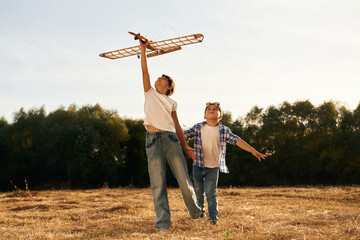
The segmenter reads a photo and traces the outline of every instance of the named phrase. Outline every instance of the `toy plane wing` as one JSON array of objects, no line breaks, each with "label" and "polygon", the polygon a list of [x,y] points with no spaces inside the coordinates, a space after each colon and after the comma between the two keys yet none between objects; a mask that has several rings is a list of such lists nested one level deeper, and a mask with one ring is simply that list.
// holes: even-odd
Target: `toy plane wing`
[{"label": "toy plane wing", "polygon": [[[151,57],[160,55],[180,50],[182,49],[181,46],[193,44],[202,42],[204,37],[202,34],[193,34],[191,35],[164,40],[153,42],[149,44],[146,50],[147,54],[147,57]],[[112,51],[103,53],[98,56],[105,58],[114,59],[122,58],[135,55],[140,55],[141,53],[140,45],[136,46]],[[136,34],[129,32],[130,34],[134,35],[135,40],[140,39],[145,42],[150,40],[140,34]]]}]

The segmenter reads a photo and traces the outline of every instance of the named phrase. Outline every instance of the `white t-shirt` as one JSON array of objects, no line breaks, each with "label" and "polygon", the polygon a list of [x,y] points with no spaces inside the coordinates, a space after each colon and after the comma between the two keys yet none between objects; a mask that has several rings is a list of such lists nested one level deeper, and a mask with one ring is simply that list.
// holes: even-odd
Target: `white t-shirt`
[{"label": "white t-shirt", "polygon": [[144,125],[150,125],[161,130],[173,132],[176,132],[173,120],[171,116],[171,112],[177,110],[177,105],[176,101],[172,100],[168,96],[158,93],[152,86],[149,91],[145,92],[145,97],[144,110],[145,114]]},{"label": "white t-shirt", "polygon": [[204,167],[209,168],[214,168],[219,167],[220,145],[220,140],[219,125],[212,127],[204,123],[201,127],[201,136],[202,146],[204,161]]}]

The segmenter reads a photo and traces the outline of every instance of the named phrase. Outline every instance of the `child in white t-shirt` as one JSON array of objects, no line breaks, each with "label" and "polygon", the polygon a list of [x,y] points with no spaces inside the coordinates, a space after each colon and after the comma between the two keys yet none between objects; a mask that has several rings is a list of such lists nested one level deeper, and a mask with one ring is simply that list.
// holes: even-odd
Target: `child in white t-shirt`
[{"label": "child in white t-shirt", "polygon": [[166,179],[166,163],[167,161],[181,189],[184,201],[189,211],[191,218],[195,219],[201,217],[201,210],[197,204],[195,192],[189,176],[186,162],[180,144],[181,143],[185,152],[190,158],[195,159],[194,150],[188,146],[182,129],[179,123],[176,111],[177,107],[177,102],[169,98],[174,93],[175,85],[173,81],[169,76],[163,75],[155,81],[155,90],[150,83],[150,78],[147,65],[146,48],[150,42],[144,43],[140,40],[141,54],[141,62],[145,100],[144,108],[145,116],[144,124],[147,131],[146,136],[146,142],[145,146],[148,160],[148,167],[155,210],[156,214],[155,227],[162,230],[167,229],[171,226],[170,212],[167,194]]},{"label": "child in white t-shirt", "polygon": [[232,133],[230,129],[219,122],[222,117],[222,111],[218,102],[210,103],[210,102],[206,104],[204,119],[205,117],[206,121],[197,124],[184,132],[185,136],[187,140],[194,138],[194,146],[196,158],[193,164],[193,175],[195,188],[198,204],[200,206],[203,216],[205,212],[204,203],[205,198],[204,194],[205,192],[208,204],[209,217],[208,220],[213,224],[217,224],[218,218],[218,211],[217,190],[219,171],[226,173],[229,172],[225,162],[226,147],[226,143],[239,146],[241,148],[253,154],[259,161],[266,158],[266,155],[260,153],[239,137]]}]

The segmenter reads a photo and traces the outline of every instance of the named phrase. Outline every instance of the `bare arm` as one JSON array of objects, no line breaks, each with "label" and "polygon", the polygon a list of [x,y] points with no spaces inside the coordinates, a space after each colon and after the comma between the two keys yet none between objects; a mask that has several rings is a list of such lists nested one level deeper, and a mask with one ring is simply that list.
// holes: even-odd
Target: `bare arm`
[{"label": "bare arm", "polygon": [[267,156],[261,153],[260,153],[252,147],[246,142],[240,138],[240,139],[237,140],[236,145],[244,150],[245,150],[251,153],[257,158],[258,158],[259,161],[261,161],[261,159],[265,159]]},{"label": "bare arm", "polygon": [[188,157],[192,159],[193,160],[197,159],[196,158],[194,151],[194,149],[188,146],[187,142],[186,142],[184,133],[179,123],[176,111],[172,111],[171,115],[175,126],[176,132],[176,134],[184,150]]},{"label": "bare arm", "polygon": [[147,92],[151,88],[149,72],[148,71],[147,61],[146,52],[146,48],[150,43],[149,41],[145,43],[143,43],[140,39],[141,55],[141,64],[142,70],[143,82],[144,92]]}]

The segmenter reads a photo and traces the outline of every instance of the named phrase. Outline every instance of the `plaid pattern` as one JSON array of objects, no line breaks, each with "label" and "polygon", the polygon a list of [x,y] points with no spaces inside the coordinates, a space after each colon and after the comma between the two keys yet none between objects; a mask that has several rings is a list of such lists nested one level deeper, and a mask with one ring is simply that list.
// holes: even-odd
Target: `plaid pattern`
[{"label": "plaid pattern", "polygon": [[[229,128],[220,123],[219,122],[220,142],[220,154],[219,158],[220,168],[220,172],[226,173],[230,173],[226,165],[225,159],[226,151],[226,143],[233,144],[231,145],[236,145],[237,140],[241,138],[234,134],[233,134]],[[194,138],[194,148],[196,156],[196,160],[194,162],[195,165],[202,168],[204,167],[204,161],[202,149],[201,132],[201,126],[207,122],[205,121],[195,125],[191,128],[187,130],[184,131],[185,136],[186,140],[189,140]]]}]

